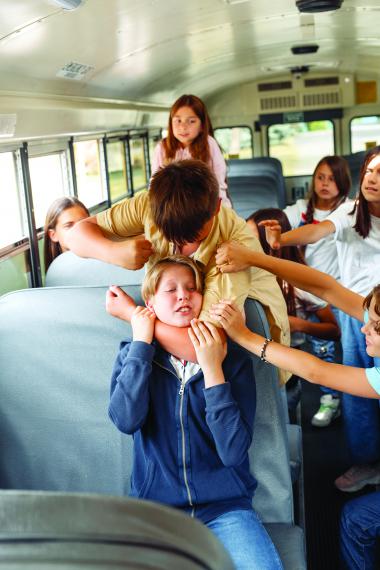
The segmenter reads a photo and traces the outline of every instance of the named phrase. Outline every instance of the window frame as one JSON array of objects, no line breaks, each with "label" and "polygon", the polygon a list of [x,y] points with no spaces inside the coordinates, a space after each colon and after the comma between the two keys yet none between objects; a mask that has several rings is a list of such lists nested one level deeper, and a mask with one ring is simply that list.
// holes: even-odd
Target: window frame
[{"label": "window frame", "polygon": [[[254,158],[254,134],[253,130],[251,126],[246,124],[239,124],[237,125],[226,125],[215,127],[214,128],[214,136],[215,136],[215,132],[220,129],[228,129],[241,128],[245,128],[249,130],[251,139],[251,148],[252,154],[251,158]],[[225,158],[223,150],[221,149],[223,156],[225,160],[230,160],[230,158]],[[239,158],[236,160],[244,160],[243,158]],[[214,139],[218,142],[216,138]]]}]

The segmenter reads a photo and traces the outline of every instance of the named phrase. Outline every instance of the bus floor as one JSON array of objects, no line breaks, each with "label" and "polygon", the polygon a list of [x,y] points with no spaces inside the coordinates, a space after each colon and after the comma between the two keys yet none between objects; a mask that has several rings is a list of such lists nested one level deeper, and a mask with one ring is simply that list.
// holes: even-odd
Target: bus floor
[{"label": "bus floor", "polygon": [[[306,538],[307,550],[308,570],[336,570],[340,569],[339,560],[339,520],[342,507],[346,501],[375,490],[375,486],[367,486],[362,490],[355,493],[342,493],[334,485],[334,480],[351,466],[345,440],[342,418],[338,418],[325,428],[318,428],[311,425],[311,418],[318,408],[321,392],[319,387],[303,381],[302,385],[301,408],[301,416],[303,440],[304,486]],[[380,569],[380,561],[376,567]]]}]

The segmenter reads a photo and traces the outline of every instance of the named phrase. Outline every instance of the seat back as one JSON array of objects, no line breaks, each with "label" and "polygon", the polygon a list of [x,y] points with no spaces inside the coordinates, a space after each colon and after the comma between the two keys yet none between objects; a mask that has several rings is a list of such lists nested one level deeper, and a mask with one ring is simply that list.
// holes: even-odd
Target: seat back
[{"label": "seat back", "polygon": [[[236,178],[246,179],[246,186],[250,188],[250,192],[259,194],[262,184],[260,178],[271,180],[272,184],[271,192],[272,196],[268,195],[263,199],[258,198],[258,206],[255,210],[265,207],[275,207],[284,208],[286,204],[286,192],[285,181],[283,175],[281,162],[278,159],[270,157],[262,157],[258,158],[237,160],[228,160],[228,167],[227,171],[229,192],[233,193],[237,182]],[[251,182],[248,181],[251,177]]]},{"label": "seat back", "polygon": [[254,212],[262,208],[274,207],[275,208],[281,208],[278,192],[276,191],[277,181],[270,176],[262,174],[263,175],[237,176],[228,180],[228,189],[233,205],[233,207],[240,217],[246,219]]},{"label": "seat back", "polygon": [[73,494],[50,492],[0,491],[0,516],[1,533],[0,540],[0,566],[27,569],[45,568],[60,570],[106,570],[111,568],[115,570],[175,570],[233,570],[233,564],[226,552],[213,533],[196,520],[173,509],[147,501],[113,498],[97,495]]},{"label": "seat back", "polygon": [[[285,409],[283,402],[282,390],[279,386],[278,373],[277,369],[270,364],[262,361],[256,355],[251,355],[253,363],[257,390],[257,405],[253,440],[250,450],[250,462],[253,472],[259,483],[253,501],[254,507],[260,514],[264,522],[279,522],[292,523],[294,519],[292,487],[288,441],[286,428],[287,420]],[[270,337],[270,330],[264,310],[259,302],[249,299],[245,303],[246,320],[247,326],[253,331],[265,337]]]},{"label": "seat back", "polygon": [[[108,315],[104,308],[106,287],[65,287],[34,289],[13,292],[0,298],[0,366],[2,381],[2,396],[0,400],[0,487],[4,489],[22,489],[100,493],[123,496],[128,493],[132,459],[132,438],[119,433],[108,418],[109,387],[112,368],[121,340],[130,335],[130,325]],[[265,522],[293,522],[292,494],[284,412],[276,371],[272,366],[253,356],[257,386],[258,400],[254,439],[250,454],[253,472],[260,483],[253,504]],[[257,302],[248,299],[246,306],[248,326],[258,332],[268,336],[269,330],[264,312]],[[128,293],[140,303],[140,286],[125,286]]]},{"label": "seat back", "polygon": [[350,170],[352,182],[351,190],[349,196],[351,198],[355,198],[359,191],[359,185],[360,173],[361,167],[364,161],[367,151],[361,151],[347,155],[344,155],[343,158],[345,158],[348,163]]},{"label": "seat back", "polygon": [[144,269],[134,271],[125,269],[121,267],[90,258],[83,258],[76,255],[72,251],[67,251],[56,257],[48,269],[45,280],[45,287],[70,286],[108,286],[117,284],[128,285],[136,285],[141,284],[145,274]]}]

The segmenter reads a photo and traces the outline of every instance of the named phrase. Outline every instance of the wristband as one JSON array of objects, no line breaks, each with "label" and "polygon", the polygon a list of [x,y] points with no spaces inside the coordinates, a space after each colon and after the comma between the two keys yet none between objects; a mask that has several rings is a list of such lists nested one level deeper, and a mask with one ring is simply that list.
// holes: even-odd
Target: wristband
[{"label": "wristband", "polygon": [[268,363],[268,361],[266,359],[266,351],[268,344],[273,340],[270,338],[266,338],[261,349],[260,358],[260,360],[266,363]]}]

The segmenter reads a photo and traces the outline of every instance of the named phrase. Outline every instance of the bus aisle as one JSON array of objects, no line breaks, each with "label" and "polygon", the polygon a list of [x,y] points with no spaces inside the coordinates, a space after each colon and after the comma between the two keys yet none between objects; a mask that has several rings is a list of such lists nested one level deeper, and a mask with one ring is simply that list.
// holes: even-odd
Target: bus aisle
[{"label": "bus aisle", "polygon": [[[342,493],[334,485],[334,480],[350,467],[350,459],[347,450],[341,417],[336,419],[326,428],[319,428],[312,426],[310,421],[314,412],[319,406],[320,390],[318,386],[303,381],[302,386],[301,409],[301,416],[303,436],[303,452],[306,535],[308,570],[339,570],[339,519],[341,510],[345,502],[351,499],[375,490],[375,486],[368,486],[360,491],[353,493]],[[380,568],[380,558],[376,567]]]}]

